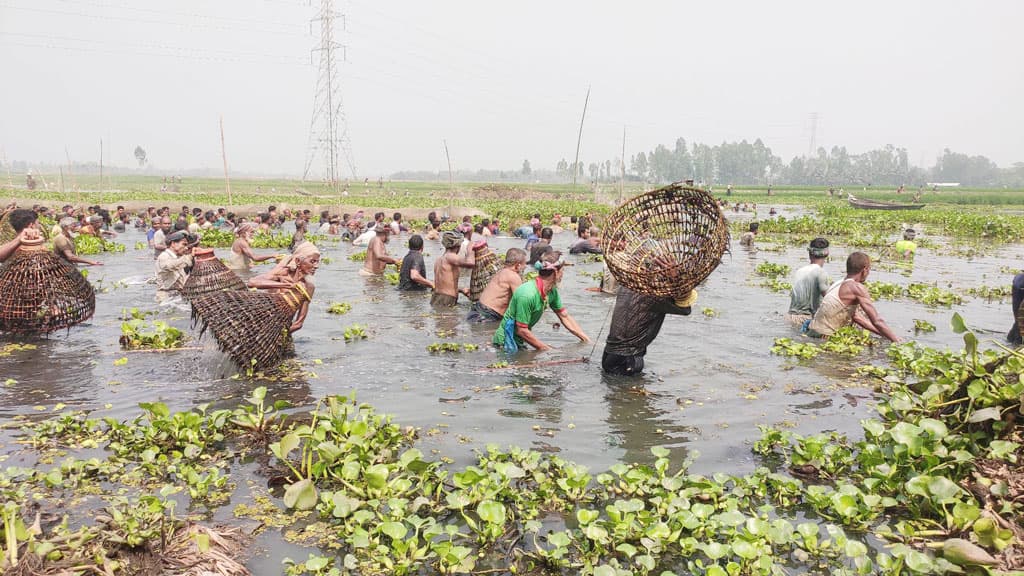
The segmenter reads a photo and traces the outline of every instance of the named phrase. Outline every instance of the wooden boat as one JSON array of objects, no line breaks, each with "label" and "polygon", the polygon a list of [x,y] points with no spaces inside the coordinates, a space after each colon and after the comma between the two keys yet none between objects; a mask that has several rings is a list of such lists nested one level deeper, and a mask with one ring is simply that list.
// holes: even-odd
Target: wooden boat
[{"label": "wooden boat", "polygon": [[849,204],[854,208],[874,210],[917,210],[923,208],[926,204],[904,204],[874,200],[858,199],[849,194],[848,199]]}]

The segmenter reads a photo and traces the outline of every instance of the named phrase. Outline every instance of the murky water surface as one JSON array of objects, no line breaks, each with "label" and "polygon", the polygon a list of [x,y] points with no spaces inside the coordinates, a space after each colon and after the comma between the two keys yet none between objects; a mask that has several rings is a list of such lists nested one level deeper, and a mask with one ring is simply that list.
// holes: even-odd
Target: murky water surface
[{"label": "murky water surface", "polygon": [[[384,281],[359,277],[348,255],[362,249],[343,244],[325,246],[322,254],[330,260],[317,273],[317,291],[304,329],[295,336],[298,359],[311,376],[294,382],[266,382],[270,396],[305,408],[324,395],[353,393],[403,424],[421,428],[420,448],[428,455],[451,457],[458,466],[471,462],[474,450],[490,442],[556,452],[599,471],[618,461],[650,460],[649,447],[668,446],[678,459],[699,452],[693,471],[743,473],[759,465],[748,445],[758,437],[757,424],[787,423],[803,433],[832,429],[857,433],[859,420],[872,414],[870,384],[849,377],[859,363],[884,361],[884,343],[853,361],[824,355],[812,363],[798,363],[769,354],[775,337],[800,337],[784,321],[789,296],[760,287],[753,268],[765,261],[802,266],[807,252],[797,246],[780,252],[746,251],[734,243],[732,254],[703,285],[692,317],[669,317],[646,357],[647,372],[639,379],[602,376],[600,358],[614,297],[586,290],[597,282],[583,273],[600,273],[601,264],[578,261],[566,272],[561,292],[566,307],[598,345],[582,345],[569,332],[552,328],[557,317],[549,311],[534,331],[557,349],[542,354],[524,353],[515,362],[521,363],[585,357],[593,361],[529,369],[487,369],[500,359],[488,344],[495,326],[465,323],[468,304],[444,313],[431,309],[427,294],[402,295]],[[90,269],[90,279],[101,287],[95,317],[87,324],[36,342],[39,348],[0,358],[0,398],[0,422],[21,414],[39,418],[57,403],[93,411],[93,416],[133,417],[139,402],[160,400],[179,410],[205,403],[234,405],[260,382],[229,378],[237,372],[207,337],[196,343],[185,304],[157,306],[153,286],[144,282],[153,269],[151,252],[131,249],[144,235],[130,231],[117,239],[129,247],[126,253],[99,256],[106,266]],[[957,347],[962,340],[947,327],[952,311],[958,311],[988,337],[1001,339],[1011,320],[1009,303],[974,298],[952,309],[927,307],[911,300],[881,301],[877,308],[901,336],[935,347]],[[987,256],[966,260],[920,249],[910,275],[875,268],[871,279],[902,284],[920,281],[958,289],[971,286],[1010,284],[1001,266],[1018,267],[1022,246],[1005,246]],[[124,352],[117,346],[123,309],[160,310],[157,317],[187,331],[200,351]],[[258,540],[274,551],[249,562],[257,573],[280,574],[279,554],[306,557],[270,534]],[[449,355],[430,355],[426,345],[443,340],[481,344],[480,351]],[[834,280],[842,276],[847,248],[834,245],[827,270]],[[342,332],[351,324],[366,325],[369,339],[346,344]],[[326,314],[329,303],[342,301],[352,303],[352,311],[343,317]],[[913,319],[928,319],[938,331],[914,337]],[[522,240],[498,237],[490,242],[496,252],[524,244]],[[407,234],[390,240],[390,252],[404,256]],[[440,244],[427,241],[427,268],[441,252]],[[572,236],[565,232],[554,239],[555,248],[567,247]],[[233,503],[248,497],[246,483],[240,482]],[[9,448],[12,430],[0,437]],[[716,311],[712,318],[701,313],[704,307]],[[230,518],[230,504],[218,516]]]}]

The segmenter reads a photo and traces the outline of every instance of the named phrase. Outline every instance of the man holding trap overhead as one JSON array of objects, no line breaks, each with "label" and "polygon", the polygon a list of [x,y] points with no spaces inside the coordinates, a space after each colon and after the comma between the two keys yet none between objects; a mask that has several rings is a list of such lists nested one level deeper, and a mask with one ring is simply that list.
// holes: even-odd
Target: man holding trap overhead
[{"label": "man holding trap overhead", "polygon": [[647,348],[657,336],[667,314],[689,315],[698,295],[695,289],[718,265],[729,244],[728,227],[717,203],[708,193],[688,185],[674,184],[630,199],[611,214],[603,242],[606,265],[620,285],[602,359],[602,369],[608,374],[635,375],[642,372]]}]

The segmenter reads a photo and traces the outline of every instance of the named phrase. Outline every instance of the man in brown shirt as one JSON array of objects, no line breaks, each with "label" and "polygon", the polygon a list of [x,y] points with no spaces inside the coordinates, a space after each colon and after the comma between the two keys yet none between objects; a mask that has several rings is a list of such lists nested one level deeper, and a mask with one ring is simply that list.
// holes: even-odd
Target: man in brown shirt
[{"label": "man in brown shirt", "polygon": [[526,252],[518,248],[511,248],[506,252],[504,268],[496,273],[491,279],[481,294],[479,301],[473,303],[468,320],[477,322],[500,321],[507,308],[513,292],[521,285],[522,281],[521,275],[526,266]]},{"label": "man in brown shirt", "polygon": [[[473,250],[469,250],[465,256],[460,257],[458,253],[463,239],[463,234],[453,231],[447,231],[442,234],[441,239],[445,252],[435,263],[434,272],[434,289],[430,304],[437,306],[451,307],[456,306],[459,292],[458,285],[460,268],[467,268],[472,269],[475,265],[475,255]],[[468,297],[468,289],[463,291]]]},{"label": "man in brown shirt", "polygon": [[103,265],[100,262],[89,260],[79,257],[76,253],[71,230],[77,223],[76,219],[69,217],[64,217],[60,222],[61,234],[55,237],[53,242],[54,246],[54,252],[61,257],[73,264],[83,264],[91,266],[96,265]]},{"label": "man in brown shirt", "polygon": [[364,267],[358,272],[363,276],[381,276],[388,264],[397,264],[398,260],[388,254],[385,245],[388,240],[390,232],[390,227],[386,225],[377,225],[374,229],[376,233],[375,237],[369,241]]}]

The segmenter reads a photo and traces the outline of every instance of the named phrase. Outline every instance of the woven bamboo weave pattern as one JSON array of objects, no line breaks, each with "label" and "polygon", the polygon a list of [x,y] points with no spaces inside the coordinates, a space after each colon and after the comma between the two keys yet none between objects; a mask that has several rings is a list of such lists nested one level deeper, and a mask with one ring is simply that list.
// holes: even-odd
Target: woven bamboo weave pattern
[{"label": "woven bamboo weave pattern", "polygon": [[76,267],[46,248],[41,239],[35,244],[24,243],[0,269],[0,330],[20,334],[46,334],[73,326],[91,318],[95,310],[95,293],[91,284],[84,278]]},{"label": "woven bamboo weave pattern", "polygon": [[215,257],[212,249],[196,249],[194,253],[195,263],[192,270],[181,291],[183,297],[190,301],[205,294],[227,290],[240,290],[245,289],[245,282],[234,272]]},{"label": "woven bamboo weave pattern", "polygon": [[471,273],[470,288],[470,300],[475,301],[479,300],[480,295],[495,274],[500,270],[501,266],[496,255],[490,249],[486,244],[474,247],[475,265]]},{"label": "woven bamboo weave pattern", "polygon": [[231,290],[208,293],[192,300],[192,314],[194,322],[198,320],[200,324],[200,338],[208,328],[212,333],[220,350],[230,356],[239,367],[261,370],[276,367],[292,350],[291,338],[288,330],[298,309],[309,298],[299,283],[294,289],[277,293],[249,290]]},{"label": "woven bamboo weave pattern", "polygon": [[605,262],[616,280],[637,293],[662,297],[679,297],[687,294],[710,275],[720,262],[729,245],[728,225],[715,199],[703,190],[678,184],[673,184],[634,197],[620,206],[608,217],[602,242]]}]

